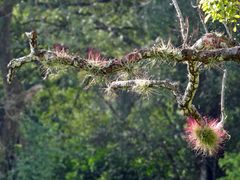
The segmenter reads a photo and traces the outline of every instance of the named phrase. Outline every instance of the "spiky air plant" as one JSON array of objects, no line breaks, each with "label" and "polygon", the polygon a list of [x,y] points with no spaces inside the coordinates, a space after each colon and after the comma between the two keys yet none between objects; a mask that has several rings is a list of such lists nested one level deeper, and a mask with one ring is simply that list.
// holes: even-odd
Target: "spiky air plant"
[{"label": "spiky air plant", "polygon": [[190,117],[187,120],[187,124],[185,129],[186,139],[189,144],[198,154],[202,154],[208,156],[213,156],[217,155],[217,154],[222,147],[225,141],[230,138],[230,137],[226,130],[224,130],[223,125],[222,123],[217,120],[219,119],[212,119],[205,117],[204,118],[205,124],[203,125],[199,125],[199,124],[194,118]]},{"label": "spiky air plant", "polygon": [[93,48],[88,48],[87,53],[87,57],[85,57],[89,60],[87,61],[92,61],[98,64],[99,63],[103,63],[109,60],[108,58],[103,56],[99,51]]},{"label": "spiky air plant", "polygon": [[155,88],[152,84],[151,86],[150,83],[146,80],[139,80],[139,81],[136,85],[132,87],[132,91],[137,93],[143,96],[144,98],[144,96],[148,97],[153,94],[156,93],[156,86]]},{"label": "spiky air plant", "polygon": [[[55,73],[55,75],[61,73],[59,72],[64,72],[66,69],[66,67],[56,62],[48,61],[40,61],[42,62],[37,62],[39,63],[39,67],[41,74],[43,77],[43,79],[46,79],[51,75],[52,78]],[[72,56],[69,52],[69,48],[62,44],[56,43],[52,46],[52,50],[55,54],[58,61],[62,61],[64,59],[71,59],[72,57]]]},{"label": "spiky air plant", "polygon": [[212,33],[208,33],[202,36],[192,47],[193,48],[197,50],[208,50],[222,48],[233,47],[238,45],[238,43],[237,42],[226,37],[221,33],[214,32]]}]

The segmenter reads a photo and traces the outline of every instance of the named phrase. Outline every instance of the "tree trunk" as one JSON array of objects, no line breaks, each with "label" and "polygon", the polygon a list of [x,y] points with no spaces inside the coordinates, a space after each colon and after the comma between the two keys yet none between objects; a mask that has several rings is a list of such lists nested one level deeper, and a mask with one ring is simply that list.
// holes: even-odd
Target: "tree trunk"
[{"label": "tree trunk", "polygon": [[8,175],[10,171],[14,168],[16,159],[15,154],[15,148],[19,141],[19,129],[18,122],[20,113],[24,107],[22,94],[22,89],[20,84],[16,79],[10,86],[6,80],[7,69],[7,65],[11,58],[10,45],[11,35],[10,28],[12,12],[13,7],[16,3],[15,0],[6,0],[1,3],[0,12],[0,33],[1,31],[0,38],[0,68],[4,86],[5,96],[3,104],[4,109],[0,116],[0,164],[0,179],[9,179]]},{"label": "tree trunk", "polygon": [[217,162],[218,162],[216,158],[212,157],[206,157],[201,161],[200,178],[198,179],[203,180],[216,180],[217,166]]},{"label": "tree trunk", "polygon": [[206,158],[203,158],[201,162],[200,176],[200,180],[207,180],[207,163]]}]

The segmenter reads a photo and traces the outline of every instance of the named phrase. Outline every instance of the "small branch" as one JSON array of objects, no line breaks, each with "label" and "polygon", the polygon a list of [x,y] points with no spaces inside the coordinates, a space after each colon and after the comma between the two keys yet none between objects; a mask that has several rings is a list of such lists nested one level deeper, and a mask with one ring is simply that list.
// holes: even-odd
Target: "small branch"
[{"label": "small branch", "polygon": [[196,4],[195,6],[191,0],[191,3],[192,7],[196,9],[197,9],[198,14],[201,22],[205,31],[205,33],[209,33],[208,29],[207,28],[206,23],[204,21],[203,15],[201,9],[199,7],[199,0],[196,0]]},{"label": "small branch", "polygon": [[184,19],[181,11],[177,2],[177,0],[172,0],[172,2],[175,8],[177,15],[177,16],[179,20],[181,33],[183,41],[183,47],[185,47],[187,39],[188,33],[188,27],[184,27],[187,25],[184,23]]},{"label": "small branch", "polygon": [[199,84],[199,74],[198,63],[194,62],[189,62],[188,65],[188,84],[183,97],[183,103],[184,107],[185,105],[187,106],[192,104],[192,101],[194,97]]},{"label": "small branch", "polygon": [[220,123],[223,125],[226,118],[224,103],[225,93],[225,87],[226,81],[227,71],[225,68],[223,71],[222,83],[221,88],[221,119]]},{"label": "small branch", "polygon": [[[203,124],[201,115],[200,114],[192,103],[192,99],[193,99],[195,93],[195,89],[190,89],[193,87],[187,87],[188,91],[187,92],[192,95],[191,96],[185,93],[185,99],[179,89],[179,83],[170,81],[171,80],[150,80],[140,79],[135,79],[137,80],[116,81],[112,82],[108,87],[107,91],[110,91],[118,89],[137,89],[135,88],[144,89],[158,87],[166,88],[172,92],[180,109],[182,110],[184,115],[193,117],[200,123],[198,124]],[[191,83],[196,89],[196,83],[192,83],[192,80]],[[186,100],[188,96],[190,99]]]},{"label": "small branch", "polygon": [[197,7],[198,14],[201,22],[205,31],[205,33],[209,33],[209,32],[205,23],[203,19],[202,13],[199,7]]},{"label": "small branch", "polygon": [[29,42],[30,50],[31,54],[36,54],[38,52],[37,41],[37,35],[36,31],[33,31],[29,32],[25,32],[26,35],[29,40]]},{"label": "small branch", "polygon": [[201,125],[205,124],[204,123],[202,116],[200,114],[192,103],[193,100],[197,89],[199,85],[199,74],[200,76],[199,67],[199,63],[197,62],[189,62],[187,63],[188,69],[188,84],[185,90],[182,101],[181,108],[182,108],[185,115],[187,116],[191,116]]},{"label": "small branch", "polygon": [[226,23],[223,23],[224,26],[229,38],[232,39],[233,38],[231,33]]},{"label": "small branch", "polygon": [[141,79],[137,79],[135,80],[117,81],[111,82],[108,88],[108,90],[114,90],[120,88],[126,88],[126,89],[134,87],[144,87],[148,88],[155,87],[162,87],[172,91],[173,94],[177,99],[180,103],[180,100],[182,96],[179,89],[179,83],[175,82],[171,82],[170,80],[149,80]]},{"label": "small branch", "polygon": [[7,82],[10,83],[11,83],[14,73],[15,69],[20,67],[24,64],[30,62],[32,62],[32,54],[28,54],[30,55],[25,56],[15,59],[13,59],[9,62],[8,67]]}]

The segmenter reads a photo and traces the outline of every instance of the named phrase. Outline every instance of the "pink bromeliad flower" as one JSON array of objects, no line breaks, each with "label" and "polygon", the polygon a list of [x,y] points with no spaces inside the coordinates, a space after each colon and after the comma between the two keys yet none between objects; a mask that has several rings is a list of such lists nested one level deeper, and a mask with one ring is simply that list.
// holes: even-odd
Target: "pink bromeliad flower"
[{"label": "pink bromeliad flower", "polygon": [[230,136],[228,135],[227,131],[224,130],[223,127],[222,123],[219,122],[218,119],[210,119],[206,117],[204,117],[205,125],[199,125],[199,124],[194,118],[190,117],[187,120],[187,125],[185,129],[186,139],[190,146],[200,154],[211,156],[212,156],[216,155],[223,144]]},{"label": "pink bromeliad flower", "polygon": [[93,48],[88,48],[87,53],[87,59],[95,61],[107,61],[108,59],[101,55],[101,53],[97,50]]}]

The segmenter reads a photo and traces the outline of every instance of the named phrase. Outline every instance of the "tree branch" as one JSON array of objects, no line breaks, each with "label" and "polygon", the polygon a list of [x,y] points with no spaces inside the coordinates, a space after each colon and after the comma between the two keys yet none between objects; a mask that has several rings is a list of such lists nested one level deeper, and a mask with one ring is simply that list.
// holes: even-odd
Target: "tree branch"
[{"label": "tree branch", "polygon": [[227,48],[217,48],[222,46],[223,38],[215,42],[219,42],[214,50],[197,50],[194,45],[191,49],[177,49],[169,45],[159,44],[161,45],[155,45],[149,48],[135,50],[122,57],[109,59],[103,56],[97,51],[90,49],[86,57],[81,57],[76,55],[72,55],[63,49],[62,51],[38,49],[37,42],[37,33],[33,31],[26,34],[29,40],[30,50],[30,54],[10,61],[8,65],[9,70],[8,77],[8,82],[10,82],[13,76],[14,70],[21,67],[23,64],[35,61],[52,66],[61,65],[74,67],[79,70],[84,70],[89,71],[97,75],[107,75],[126,68],[131,64],[147,59],[156,58],[165,61],[182,63],[187,62],[188,66],[188,84],[183,95],[180,93],[178,84],[167,80],[140,80],[140,79],[125,81],[118,81],[112,82],[109,86],[109,90],[119,88],[130,88],[134,87],[143,88],[160,87],[162,87],[170,90],[174,95],[180,108],[185,116],[190,116],[197,120],[199,124],[203,125],[204,122],[200,114],[192,103],[194,97],[199,83],[199,65],[202,63],[206,64],[213,63],[219,63],[225,61],[233,61],[240,62],[240,46],[231,47]]},{"label": "tree branch", "polygon": [[238,63],[240,63],[240,46],[234,46],[236,47],[226,48],[216,49],[210,50],[206,50],[198,51],[194,49],[184,49],[181,51],[182,57],[183,58],[179,61],[196,61],[201,62],[205,64],[214,63],[220,63],[226,61],[234,61]]},{"label": "tree branch", "polygon": [[50,66],[55,66],[59,64],[67,66],[71,66],[76,68],[80,70],[81,69],[92,72],[96,74],[106,74],[113,73],[120,70],[126,68],[130,64],[139,62],[139,61],[151,58],[157,58],[161,60],[172,62],[191,62],[195,61],[205,63],[203,64],[216,63],[226,61],[231,61],[240,62],[240,46],[236,46],[231,48],[226,48],[210,50],[204,50],[200,51],[193,49],[177,49],[170,46],[160,45],[156,45],[152,47],[148,48],[135,50],[120,58],[113,58],[111,59],[104,57],[98,52],[94,52],[86,57],[81,57],[76,55],[72,55],[65,52],[59,52],[48,50],[41,49],[39,50],[37,46],[37,35],[35,31],[28,33],[26,33],[29,40],[30,48],[30,54],[16,59],[12,59],[8,65],[9,70],[8,77],[8,82],[11,82],[12,77],[15,69],[20,68],[23,64],[28,63],[35,61],[39,61],[43,63],[46,63]]},{"label": "tree branch", "polygon": [[195,79],[197,79],[199,75],[198,71],[194,72],[192,76],[194,76],[194,81],[190,76],[188,87],[183,97],[182,93],[180,92],[179,83],[177,82],[173,82],[169,80],[152,80],[140,79],[121,81],[115,81],[111,83],[110,84],[107,89],[107,91],[110,91],[118,89],[130,89],[143,91],[149,91],[152,89],[150,88],[159,87],[165,88],[171,91],[174,96],[179,107],[183,112],[184,116],[190,116],[195,118],[199,124],[203,125],[204,122],[200,114],[192,103],[192,100],[195,94],[196,89],[198,85],[198,80]]},{"label": "tree branch", "polygon": [[15,59],[11,60],[8,66],[9,70],[8,77],[8,82],[11,82],[12,77],[15,69],[20,68],[23,64],[35,61],[39,61],[43,63],[47,63],[48,65],[53,66],[59,64],[70,66],[92,72],[96,74],[105,74],[112,73],[121,69],[126,68],[129,63],[135,63],[141,60],[156,57],[165,59],[168,57],[177,60],[175,59],[181,60],[181,55],[176,52],[168,47],[155,47],[143,49],[135,50],[124,56],[120,58],[115,58],[111,59],[104,57],[98,52],[91,51],[87,57],[82,57],[74,55],[71,55],[65,52],[59,52],[41,49],[42,50],[38,50],[37,45],[37,37],[36,32],[32,31],[34,32],[26,33],[29,40],[30,48],[31,51],[29,55],[25,56]]},{"label": "tree branch", "polygon": [[179,85],[179,83],[170,81],[171,80],[153,80],[139,79],[134,79],[136,80],[117,81],[111,82],[108,88],[108,90],[114,90],[120,88],[127,88],[125,89],[132,88],[138,88],[136,87],[143,88],[147,88],[162,87],[167,89],[171,91],[176,98],[179,103],[181,103],[182,96],[180,92]]},{"label": "tree branch", "polygon": [[187,63],[188,69],[188,84],[185,90],[183,97],[181,106],[180,106],[183,110],[185,115],[193,117],[200,125],[203,125],[204,123],[202,116],[200,114],[192,103],[193,100],[197,89],[199,85],[199,76],[200,74],[199,69],[200,63],[198,62],[189,62]]}]

